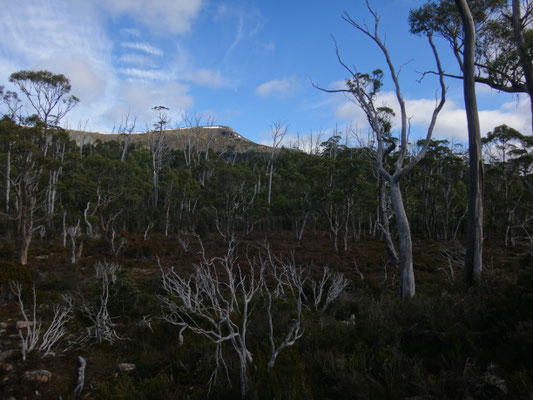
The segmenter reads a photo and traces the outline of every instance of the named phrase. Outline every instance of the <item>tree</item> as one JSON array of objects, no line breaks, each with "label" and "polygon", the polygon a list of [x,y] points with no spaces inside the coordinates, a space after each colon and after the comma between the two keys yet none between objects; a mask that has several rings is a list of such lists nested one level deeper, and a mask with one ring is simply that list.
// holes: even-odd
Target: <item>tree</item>
[{"label": "tree", "polygon": [[11,152],[5,155],[10,159],[11,168],[1,174],[8,181],[14,194],[7,199],[13,206],[9,208],[9,217],[15,222],[16,242],[18,260],[21,265],[26,265],[29,248],[33,234],[37,227],[35,222],[40,219],[36,214],[43,204],[43,182],[46,178],[45,173],[47,158],[43,156],[39,146],[40,126],[20,126],[5,116],[0,122],[0,139],[4,145],[9,145]]},{"label": "tree", "polygon": [[275,122],[271,127],[271,134],[272,142],[271,153],[267,168],[269,176],[268,192],[267,201],[269,205],[271,203],[272,181],[274,169],[274,161],[278,152],[278,149],[286,134],[288,127],[287,125],[281,122]]},{"label": "tree", "polygon": [[[533,32],[531,25],[533,18],[533,4],[528,0],[512,0],[512,7],[508,5],[508,0],[473,0],[468,2],[469,7],[477,37],[474,56],[475,81],[489,86],[497,90],[510,93],[526,93],[529,97],[533,116],[533,68],[532,63],[533,51]],[[463,39],[464,31],[461,15],[453,0],[429,0],[426,4],[419,8],[410,11],[409,20],[411,33],[425,35],[429,33],[443,37],[449,44],[458,62],[462,74],[444,74],[448,77],[463,79],[465,68],[463,61],[466,49],[466,44]]]},{"label": "tree", "polygon": [[153,207],[157,209],[159,192],[159,174],[163,166],[165,154],[167,150],[167,146],[166,139],[164,135],[164,129],[169,125],[170,121],[167,111],[169,110],[167,107],[159,105],[152,108],[156,114],[157,121],[154,125],[154,130],[149,133],[149,140],[150,152],[152,160],[153,190]]},{"label": "tree", "polygon": [[444,76],[436,49],[431,34],[427,36],[432,49],[439,74],[440,92],[440,97],[434,109],[430,123],[427,129],[425,144],[418,153],[409,159],[408,154],[408,124],[406,106],[401,92],[398,74],[390,57],[388,50],[379,35],[379,16],[366,1],[367,7],[374,20],[374,28],[372,32],[366,25],[360,25],[345,12],[343,19],[374,42],[383,54],[395,88],[396,97],[400,110],[400,120],[399,147],[396,153],[396,158],[393,171],[388,171],[385,166],[384,160],[386,141],[382,116],[379,109],[376,105],[376,97],[382,85],[383,74],[382,70],[375,70],[371,75],[354,71],[343,62],[339,54],[338,47],[336,51],[338,61],[351,76],[346,82],[348,89],[334,90],[323,90],[329,92],[340,92],[349,93],[355,102],[364,111],[377,140],[377,164],[379,172],[388,183],[394,215],[396,220],[400,245],[399,252],[399,264],[401,272],[400,285],[400,297],[411,297],[415,295],[415,281],[413,267],[412,242],[409,221],[406,213],[400,186],[400,181],[424,156],[429,146],[433,130],[439,113],[444,105],[446,89],[444,83]]},{"label": "tree", "polygon": [[525,184],[525,180],[529,172],[528,167],[531,163],[530,152],[533,147],[533,137],[524,135],[504,124],[495,128],[482,139],[484,149],[486,173],[485,182],[487,193],[493,194],[485,200],[486,238],[490,238],[490,235],[496,232],[505,232],[505,244],[513,243],[517,232],[525,229],[523,222],[529,219],[521,211],[528,201],[528,190]]},{"label": "tree", "polygon": [[463,37],[464,48],[462,64],[464,77],[463,81],[464,97],[468,127],[469,149],[469,192],[467,226],[467,235],[464,271],[464,281],[467,286],[471,286],[481,278],[482,262],[483,218],[483,164],[481,146],[480,126],[475,89],[475,50],[476,36],[474,20],[468,4],[465,0],[455,0],[456,5],[462,19],[464,39]]},{"label": "tree", "polygon": [[[50,129],[57,129],[62,119],[79,101],[78,97],[69,94],[71,90],[70,80],[62,74],[54,74],[48,71],[40,71],[22,70],[11,74],[9,79],[24,95],[41,124],[39,125],[42,130],[44,139],[41,145],[41,150],[45,158],[50,151],[52,157],[60,161],[64,158],[65,150],[64,145],[54,146],[49,152],[51,143],[58,144],[51,138],[55,135],[49,135]],[[61,173],[61,167],[49,170],[49,182],[46,191],[46,200],[45,207],[50,227],[54,213],[57,193],[55,188]]]},{"label": "tree", "polygon": [[[71,90],[71,85],[69,79],[62,74],[54,74],[48,71],[38,71],[22,70],[11,74],[9,79],[25,96],[38,118],[43,124],[45,131],[52,126],[58,126],[63,117],[80,101],[75,95],[67,96]],[[45,140],[43,152],[46,157],[49,142]]]}]

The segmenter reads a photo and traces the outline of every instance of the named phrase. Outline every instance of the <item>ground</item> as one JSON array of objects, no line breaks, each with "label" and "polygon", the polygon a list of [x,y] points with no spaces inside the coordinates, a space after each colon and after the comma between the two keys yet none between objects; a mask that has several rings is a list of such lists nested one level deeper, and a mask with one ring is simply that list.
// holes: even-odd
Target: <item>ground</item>
[{"label": "ground", "polygon": [[[250,370],[251,398],[406,398],[486,398],[531,398],[533,392],[531,366],[520,352],[532,350],[533,318],[527,306],[533,308],[532,297],[520,292],[524,274],[531,279],[533,266],[525,244],[508,247],[497,241],[486,242],[484,255],[486,284],[467,292],[463,288],[460,267],[461,243],[422,239],[414,239],[414,264],[418,295],[414,301],[397,300],[398,271],[387,265],[386,251],[381,241],[371,238],[349,243],[349,250],[335,253],[326,233],[310,233],[301,241],[295,240],[293,231],[266,233],[257,232],[241,241],[240,248],[253,252],[267,241],[275,253],[290,257],[316,275],[324,265],[341,272],[349,278],[350,284],[332,309],[322,317],[307,316],[306,334],[301,343],[280,356],[282,363],[271,375],[265,372],[266,357],[260,340],[253,344],[257,366]],[[25,281],[24,290],[31,293],[31,282],[36,286],[38,313],[46,321],[52,305],[59,302],[62,294],[81,291],[89,297],[95,290],[96,281],[93,264],[105,260],[122,265],[122,276],[111,306],[119,339],[113,344],[94,344],[62,352],[63,346],[52,356],[42,357],[35,351],[23,362],[19,351],[0,363],[0,391],[15,398],[65,399],[72,395],[76,383],[79,355],[87,360],[86,379],[81,398],[204,398],[207,394],[207,383],[212,369],[211,344],[188,335],[183,346],[178,345],[177,329],[158,320],[161,268],[173,267],[186,274],[200,260],[198,240],[190,235],[170,236],[150,232],[145,240],[142,234],[127,234],[128,244],[120,256],[111,256],[106,243],[100,240],[89,241],[81,260],[73,265],[70,261],[70,248],[63,248],[61,237],[49,243],[35,241],[30,256],[31,277]],[[20,349],[15,323],[23,318],[15,301],[5,294],[10,290],[4,281],[0,318],[8,326],[0,335],[0,355],[11,349]],[[223,255],[227,244],[214,233],[203,240],[207,255]],[[26,382],[23,373],[43,369],[52,372],[50,383]],[[233,398],[238,391],[222,382],[210,390],[212,398]],[[84,321],[78,315],[69,326],[70,331],[82,333]],[[4,242],[1,263],[11,263],[14,259],[9,247]],[[119,371],[119,363],[134,363],[137,369],[126,373]],[[230,365],[230,378],[236,387],[238,381]],[[26,293],[25,306],[31,307],[31,297]],[[396,381],[420,381],[394,386]],[[151,329],[142,322],[153,318]],[[505,346],[496,340],[502,333]],[[507,365],[517,365],[516,370],[510,371]],[[264,327],[250,326],[260,332]]]}]

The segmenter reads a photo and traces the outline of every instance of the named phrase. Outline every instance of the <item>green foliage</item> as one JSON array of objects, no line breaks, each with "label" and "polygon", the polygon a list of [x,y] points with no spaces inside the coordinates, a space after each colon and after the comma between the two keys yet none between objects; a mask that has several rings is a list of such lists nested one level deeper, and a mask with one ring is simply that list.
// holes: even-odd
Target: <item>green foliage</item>
[{"label": "green foliage", "polygon": [[[525,82],[524,68],[521,63],[515,40],[511,16],[507,0],[476,0],[468,2],[475,26],[476,32],[476,47],[475,52],[477,73],[476,80],[496,89],[511,92],[528,92]],[[411,33],[418,35],[433,35],[443,37],[450,45],[456,58],[460,59],[463,49],[463,25],[454,0],[429,0],[423,6],[410,10],[409,21]],[[525,40],[526,53],[530,53],[533,46],[531,38],[531,29],[525,21],[528,17],[522,16],[524,20],[522,30]],[[521,2],[525,15],[531,12],[530,4]]]}]

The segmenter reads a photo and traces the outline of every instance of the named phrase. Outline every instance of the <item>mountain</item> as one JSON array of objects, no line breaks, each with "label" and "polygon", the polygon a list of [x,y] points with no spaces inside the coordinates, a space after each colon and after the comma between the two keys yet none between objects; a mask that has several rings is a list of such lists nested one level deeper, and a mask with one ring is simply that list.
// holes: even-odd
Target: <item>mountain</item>
[{"label": "mountain", "polygon": [[[238,153],[253,152],[259,152],[263,153],[272,151],[270,147],[256,143],[247,139],[228,126],[215,125],[211,126],[204,126],[180,128],[164,130],[163,134],[169,147],[175,149],[182,149],[187,146],[197,147],[203,152],[208,148],[217,152],[221,152],[231,150]],[[126,140],[127,134],[121,133],[103,133],[69,130],[70,137],[80,146],[93,143],[99,140],[104,141],[116,141],[121,142]],[[130,133],[131,143],[141,144],[143,146],[148,147],[151,135],[155,132],[146,132],[142,133]]]}]

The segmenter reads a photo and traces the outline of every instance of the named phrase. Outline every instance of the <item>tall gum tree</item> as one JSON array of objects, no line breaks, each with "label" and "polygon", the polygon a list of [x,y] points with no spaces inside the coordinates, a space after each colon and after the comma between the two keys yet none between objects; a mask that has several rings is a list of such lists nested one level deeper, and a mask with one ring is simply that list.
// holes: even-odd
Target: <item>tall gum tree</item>
[{"label": "tall gum tree", "polygon": [[[31,115],[20,115],[21,108],[12,107],[23,97],[14,92],[7,92],[2,96],[3,104],[7,106],[8,113],[3,116],[1,134],[2,140],[9,150],[7,159],[9,167],[2,173],[14,195],[7,194],[7,201],[13,201],[13,207],[5,206],[8,214],[15,222],[19,263],[23,265],[27,263],[28,251],[34,231],[42,225],[35,223],[41,220],[43,208],[50,220],[53,215],[56,196],[56,187],[61,171],[62,160],[69,141],[67,135],[58,126],[62,118],[78,103],[79,99],[69,94],[71,87],[69,80],[62,74],[57,75],[47,71],[23,71],[12,73],[9,80],[24,96],[28,104]],[[12,113],[17,110],[17,115]]]},{"label": "tall gum tree", "polygon": [[483,165],[481,136],[475,89],[475,50],[476,34],[474,21],[467,0],[454,0],[462,20],[464,37],[463,68],[464,80],[463,78],[464,98],[467,118],[469,145],[469,191],[467,229],[466,250],[464,269],[464,280],[467,287],[476,283],[481,278],[482,264],[483,211]]},{"label": "tall gum tree", "polygon": [[367,0],[366,5],[374,20],[373,30],[353,20],[348,13],[344,13],[343,19],[374,42],[382,53],[394,85],[394,89],[400,112],[400,128],[398,150],[394,153],[397,157],[391,172],[387,170],[384,160],[388,139],[384,130],[383,117],[381,107],[376,106],[376,98],[382,84],[383,74],[382,70],[375,70],[372,75],[356,72],[342,61],[337,45],[336,50],[338,61],[351,76],[346,82],[348,88],[337,90],[320,89],[327,92],[341,92],[348,93],[353,101],[365,112],[368,121],[377,141],[376,163],[380,174],[388,182],[393,211],[396,221],[399,241],[400,295],[403,299],[415,296],[415,280],[413,268],[412,242],[409,222],[403,200],[400,184],[401,178],[407,174],[425,155],[429,147],[434,127],[439,113],[444,106],[446,90],[443,73],[439,57],[431,35],[428,36],[430,46],[433,52],[439,76],[440,92],[440,99],[437,99],[427,131],[424,144],[417,154],[409,157],[408,152],[408,120],[406,106],[400,87],[399,74],[392,61],[387,48],[381,38],[378,30],[380,18]]},{"label": "tall gum tree", "polygon": [[[476,34],[474,57],[474,78],[476,82],[487,85],[496,90],[509,93],[523,93],[529,96],[532,117],[533,115],[533,3],[529,0],[471,0],[467,2]],[[466,73],[463,59],[466,51],[463,20],[454,0],[429,0],[426,4],[410,11],[409,20],[410,30],[413,34],[422,35],[429,33],[443,38],[450,46],[459,66],[460,74],[444,73],[447,77],[462,79]],[[427,73],[437,73],[432,70]]]}]

